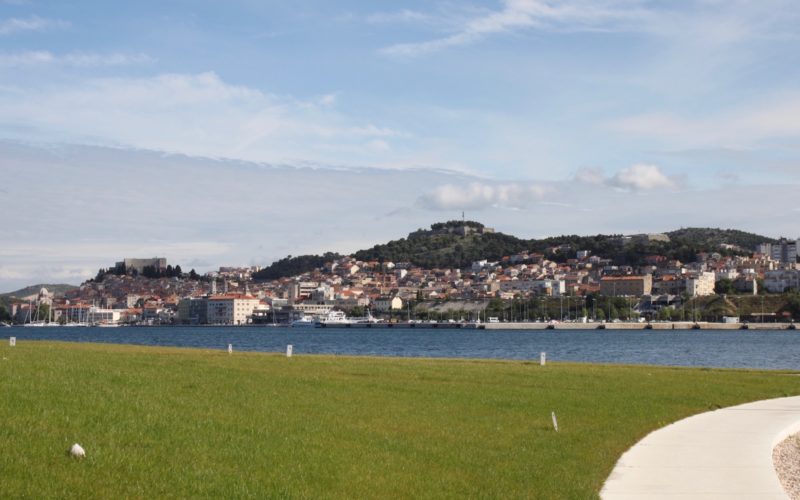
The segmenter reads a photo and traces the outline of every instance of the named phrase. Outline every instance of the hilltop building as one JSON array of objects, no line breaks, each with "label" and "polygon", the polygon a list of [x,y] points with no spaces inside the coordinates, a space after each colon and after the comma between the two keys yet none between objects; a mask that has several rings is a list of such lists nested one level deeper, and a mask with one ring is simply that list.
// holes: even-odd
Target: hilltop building
[{"label": "hilltop building", "polygon": [[167,259],[165,258],[153,257],[155,258],[125,258],[123,261],[115,263],[117,268],[123,268],[127,271],[136,270],[137,273],[142,274],[145,267],[152,267],[154,270],[159,271],[165,270],[167,266]]}]

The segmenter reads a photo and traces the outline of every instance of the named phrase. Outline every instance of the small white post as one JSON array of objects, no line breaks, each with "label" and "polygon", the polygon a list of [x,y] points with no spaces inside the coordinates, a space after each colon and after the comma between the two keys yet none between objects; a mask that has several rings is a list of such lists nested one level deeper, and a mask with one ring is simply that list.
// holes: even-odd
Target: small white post
[{"label": "small white post", "polygon": [[293,345],[289,344],[291,345],[287,345],[286,352],[286,357],[292,357],[293,351]]},{"label": "small white post", "polygon": [[546,352],[541,352],[540,355],[540,366],[545,366],[546,364]]},{"label": "small white post", "polygon": [[231,354],[232,354],[233,350],[233,348],[232,344],[228,344],[228,353]]},{"label": "small white post", "polygon": [[16,344],[16,337],[10,337],[9,342],[9,346],[14,347]]},{"label": "small white post", "polygon": [[555,412],[551,412],[552,421],[554,429],[557,433],[559,431],[557,419]]}]

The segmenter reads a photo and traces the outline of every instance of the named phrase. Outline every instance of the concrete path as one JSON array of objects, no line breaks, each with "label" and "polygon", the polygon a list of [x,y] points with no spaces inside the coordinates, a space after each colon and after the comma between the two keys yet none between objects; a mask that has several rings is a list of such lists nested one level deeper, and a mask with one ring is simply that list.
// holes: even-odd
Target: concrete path
[{"label": "concrete path", "polygon": [[789,397],[745,404],[692,416],[651,433],[622,455],[601,491],[601,498],[606,500],[629,499],[787,499],[773,466],[772,453],[774,446],[790,435],[800,431],[800,397]]}]

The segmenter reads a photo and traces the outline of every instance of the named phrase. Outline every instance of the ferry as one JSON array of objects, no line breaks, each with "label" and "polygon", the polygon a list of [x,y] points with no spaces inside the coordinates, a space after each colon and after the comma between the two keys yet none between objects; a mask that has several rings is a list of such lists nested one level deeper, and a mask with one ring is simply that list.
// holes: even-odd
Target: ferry
[{"label": "ferry", "polygon": [[330,326],[343,326],[352,324],[352,321],[348,319],[343,311],[337,311],[333,310],[329,312],[325,316],[321,317],[314,321],[314,326],[318,328],[322,328]]},{"label": "ferry", "polygon": [[315,322],[313,316],[305,315],[300,318],[295,320],[290,323],[291,327],[310,327],[315,326]]}]

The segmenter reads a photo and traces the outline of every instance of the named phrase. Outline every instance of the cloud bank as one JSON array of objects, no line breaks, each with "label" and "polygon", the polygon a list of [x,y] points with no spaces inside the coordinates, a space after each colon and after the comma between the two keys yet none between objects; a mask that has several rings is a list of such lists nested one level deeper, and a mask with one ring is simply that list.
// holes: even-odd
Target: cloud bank
[{"label": "cloud bank", "polygon": [[533,184],[492,184],[473,182],[465,185],[444,184],[418,198],[417,205],[428,210],[451,210],[482,209],[490,207],[515,208],[523,208],[541,200],[554,191],[551,187]]},{"label": "cloud bank", "polygon": [[675,189],[680,185],[677,180],[669,177],[656,165],[640,163],[620,170],[611,176],[607,178],[601,169],[585,168],[578,171],[573,180],[586,184],[604,185],[626,191],[646,191],[658,189]]}]

